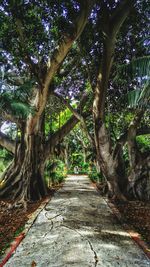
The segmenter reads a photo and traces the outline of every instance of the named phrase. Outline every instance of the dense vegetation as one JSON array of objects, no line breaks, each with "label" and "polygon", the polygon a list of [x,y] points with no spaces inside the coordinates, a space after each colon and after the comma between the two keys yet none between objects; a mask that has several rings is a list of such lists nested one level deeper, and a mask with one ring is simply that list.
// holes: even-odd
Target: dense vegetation
[{"label": "dense vegetation", "polygon": [[105,183],[108,196],[122,200],[134,198],[144,200],[150,200],[149,153],[150,147],[149,98],[150,98],[149,77],[150,58],[148,54],[148,35],[147,31],[148,15],[148,1],[117,0],[98,1],[72,1],[20,1],[15,0],[11,1],[2,1],[0,5],[1,35],[2,42],[1,63],[0,104],[0,156],[2,160],[0,166],[1,179],[0,190],[0,198],[9,198],[24,206],[27,201],[42,199],[47,193],[47,187],[62,181],[68,172],[88,173],[92,180]]}]

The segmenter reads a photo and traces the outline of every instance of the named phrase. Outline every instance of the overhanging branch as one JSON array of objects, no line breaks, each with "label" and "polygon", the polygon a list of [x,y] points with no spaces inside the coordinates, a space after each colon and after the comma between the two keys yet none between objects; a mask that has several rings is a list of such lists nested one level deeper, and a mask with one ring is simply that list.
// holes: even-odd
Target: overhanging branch
[{"label": "overhanging branch", "polygon": [[132,7],[134,6],[135,0],[124,0],[120,2],[118,6],[113,13],[110,20],[110,28],[112,29],[112,33],[116,35],[118,32],[121,26],[128,15]]},{"label": "overhanging branch", "polygon": [[22,125],[23,120],[18,119],[13,116],[13,115],[8,113],[3,110],[3,112],[2,110],[0,116],[3,120],[8,121],[14,123],[20,128],[21,128],[21,123]]},{"label": "overhanging branch", "polygon": [[80,106],[80,110],[78,106],[78,110],[73,108],[67,100],[65,99],[60,95],[56,93],[53,94],[60,99],[64,104],[73,114],[81,124],[82,128],[86,135],[92,147],[94,146],[94,141],[88,130],[85,120],[85,119],[81,113],[81,107],[83,102],[85,104],[89,96],[87,95],[89,94],[83,94],[82,98],[81,99]]},{"label": "overhanging branch", "polygon": [[60,41],[59,45],[55,49],[53,54],[47,65],[47,73],[45,79],[44,85],[43,92],[42,102],[38,111],[37,116],[41,115],[44,109],[46,104],[49,91],[50,85],[54,76],[60,67],[61,64],[71,48],[74,41],[78,39],[78,38],[82,32],[86,24],[91,10],[94,3],[94,0],[87,0],[82,1],[82,6],[81,11],[74,23],[74,26],[75,32],[70,36],[66,34]]},{"label": "overhanging branch", "polygon": [[[75,115],[72,115],[70,119],[56,132],[51,136],[49,138],[46,142],[45,145],[45,150],[44,148],[45,154],[45,160],[47,159],[52,152],[54,147],[61,142],[64,137],[72,130],[79,121]],[[84,94],[81,99],[80,103],[77,109],[77,113],[79,110],[83,110],[84,107],[86,103],[85,99],[86,100],[88,96],[85,94]],[[83,118],[87,116],[87,114],[82,114]]]},{"label": "overhanging branch", "polygon": [[18,34],[20,43],[20,47],[22,50],[24,57],[24,61],[29,67],[31,71],[35,76],[35,77],[39,78],[38,75],[39,70],[38,69],[38,64],[34,63],[30,56],[28,51],[27,50],[27,45],[26,47],[28,39],[26,35],[24,30],[24,26],[20,18],[16,17],[16,13],[15,15],[13,10],[12,9],[12,14],[14,17],[16,25],[16,30]]}]

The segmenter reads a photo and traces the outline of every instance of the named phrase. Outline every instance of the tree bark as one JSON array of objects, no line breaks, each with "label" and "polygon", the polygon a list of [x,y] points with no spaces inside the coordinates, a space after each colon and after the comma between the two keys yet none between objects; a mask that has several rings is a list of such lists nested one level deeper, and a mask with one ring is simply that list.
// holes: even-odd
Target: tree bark
[{"label": "tree bark", "polygon": [[28,134],[28,129],[26,129],[24,134],[23,132],[20,145],[16,145],[16,149],[14,159],[12,163],[5,172],[2,177],[4,181],[4,185],[0,191],[0,198],[8,198],[15,201],[24,203],[27,201],[33,201],[38,200],[47,195],[47,191],[46,186],[44,179],[44,164],[45,166],[44,157],[44,151],[43,136],[41,131],[38,132],[38,134]]},{"label": "tree bark", "polygon": [[15,141],[11,140],[8,136],[1,132],[0,133],[0,147],[1,145],[4,149],[5,148],[13,154],[15,153]]},{"label": "tree bark", "polygon": [[69,169],[69,147],[67,142],[65,143],[64,154],[65,164],[67,169]]},{"label": "tree bark", "polygon": [[117,174],[118,163],[119,165],[118,158],[118,157],[113,158],[113,153],[112,155],[111,150],[110,143],[108,135],[107,130],[105,127],[104,123],[101,125],[96,125],[95,130],[96,147],[97,153],[97,157],[100,167],[101,170],[107,182],[108,186],[108,196],[113,198],[117,198],[118,200],[125,201],[126,199],[122,193],[120,189],[119,184],[120,177],[118,173]]},{"label": "tree bark", "polygon": [[[94,0],[88,0],[86,1],[82,1],[79,15],[74,22],[74,31],[71,36],[67,34],[62,37],[51,58],[44,67],[44,73],[41,78],[41,73],[39,70],[39,65],[35,64],[26,50],[25,44],[28,39],[25,33],[23,24],[21,18],[18,19],[12,9],[12,13],[16,24],[16,29],[20,42],[20,48],[25,51],[25,58],[23,58],[24,62],[28,65],[30,72],[36,77],[38,84],[33,92],[32,101],[32,105],[34,108],[34,114],[30,114],[26,121],[23,122],[25,126],[22,132],[22,139],[20,144],[16,146],[15,156],[13,162],[6,171],[3,176],[4,181],[4,185],[0,190],[0,197],[7,197],[24,203],[29,200],[36,200],[41,198],[46,195],[47,192],[44,180],[44,167],[46,159],[50,157],[51,148],[58,144],[63,137],[68,133],[77,122],[75,118],[69,121],[71,125],[67,124],[67,127],[63,127],[59,132],[53,135],[52,140],[48,140],[50,144],[46,150],[46,147],[44,137],[44,132],[42,128],[42,121],[50,90],[52,81],[55,75],[72,46],[73,42],[78,39],[86,24],[94,2]],[[7,116],[10,121],[15,119],[10,116]],[[9,144],[10,149],[13,150],[11,144]]]},{"label": "tree bark", "polygon": [[105,105],[106,95],[108,87],[110,73],[113,61],[116,41],[116,37],[119,31],[121,26],[125,20],[128,15],[130,10],[133,5],[134,1],[125,0],[118,6],[110,18],[108,20],[107,14],[103,13],[103,25],[101,26],[104,34],[103,47],[103,53],[100,68],[97,79],[97,82],[95,90],[95,96],[93,104],[93,113],[95,128],[95,140],[97,155],[97,157],[100,167],[107,182],[109,190],[109,195],[120,200],[126,200],[120,189],[119,184],[119,179],[122,179],[117,172],[118,166],[118,161],[117,157],[113,158],[113,156],[110,138],[109,138],[105,124]]},{"label": "tree bark", "polygon": [[128,179],[127,192],[130,198],[138,199],[143,200],[150,200],[150,177],[149,168],[150,156],[146,153],[141,153],[138,148],[137,145],[136,141],[137,129],[144,113],[143,109],[136,114],[136,115],[134,119],[131,123],[128,130],[127,143],[128,147],[129,163],[129,172]]}]

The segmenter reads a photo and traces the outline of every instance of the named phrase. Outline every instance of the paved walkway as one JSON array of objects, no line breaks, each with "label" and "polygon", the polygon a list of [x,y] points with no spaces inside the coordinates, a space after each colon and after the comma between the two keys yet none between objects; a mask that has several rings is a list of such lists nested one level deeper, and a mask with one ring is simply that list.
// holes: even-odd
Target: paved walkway
[{"label": "paved walkway", "polygon": [[116,221],[105,201],[99,195],[86,176],[69,176],[62,189],[59,190],[45,208],[38,216],[35,222],[11,259],[7,263],[5,266],[10,267],[29,267],[33,266],[42,267],[115,267],[119,266],[124,267],[141,267],[150,266],[150,263],[141,249],[133,242],[129,236]]}]

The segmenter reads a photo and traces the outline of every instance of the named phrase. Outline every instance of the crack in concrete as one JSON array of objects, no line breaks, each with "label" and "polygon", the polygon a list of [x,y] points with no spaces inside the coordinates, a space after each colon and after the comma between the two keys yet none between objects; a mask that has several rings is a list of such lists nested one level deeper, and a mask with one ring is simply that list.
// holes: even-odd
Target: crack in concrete
[{"label": "crack in concrete", "polygon": [[52,220],[60,216],[63,216],[60,214],[58,214],[51,218],[47,216],[47,213],[45,213],[45,217],[49,220]]},{"label": "crack in concrete", "polygon": [[90,248],[94,255],[94,267],[96,267],[98,263],[99,259],[98,261],[98,257],[96,251],[94,249],[90,240],[84,236],[78,231],[66,225],[62,224],[61,226],[65,227],[71,230],[76,232],[78,234],[85,240],[87,241],[90,247]]},{"label": "crack in concrete", "polygon": [[97,253],[96,252],[93,247],[92,244],[88,238],[87,240],[88,242],[90,247],[94,254],[95,266],[93,267],[96,267],[99,260],[98,259]]},{"label": "crack in concrete", "polygon": [[50,232],[53,230],[54,224],[52,220],[51,222],[51,227]]},{"label": "crack in concrete", "polygon": [[50,230],[43,235],[43,238],[45,238],[49,233],[50,232],[53,230],[54,224],[52,220],[51,222],[51,226]]}]

